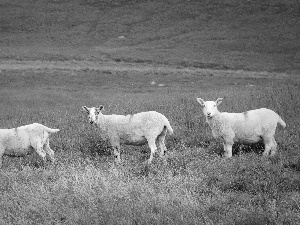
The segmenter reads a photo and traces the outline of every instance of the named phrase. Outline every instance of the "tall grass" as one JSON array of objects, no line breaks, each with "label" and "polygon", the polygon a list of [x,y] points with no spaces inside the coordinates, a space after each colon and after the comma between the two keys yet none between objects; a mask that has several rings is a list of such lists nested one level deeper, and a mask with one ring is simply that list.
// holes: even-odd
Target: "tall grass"
[{"label": "tall grass", "polygon": [[[4,71],[2,75],[8,80],[1,88],[0,116],[1,128],[15,127],[33,122],[39,122],[62,131],[51,137],[50,144],[55,151],[57,160],[55,164],[47,164],[43,167],[39,158],[35,155],[19,158],[5,157],[0,175],[0,224],[296,224],[300,222],[300,196],[299,117],[300,104],[297,100],[300,91],[298,83],[290,83],[282,80],[238,79],[207,77],[191,77],[187,74],[171,77],[145,73],[144,76],[112,74],[95,71],[62,74],[54,71],[27,72],[22,75],[18,72]],[[233,159],[222,158],[222,149],[218,141],[213,139],[195,97],[201,97],[207,100],[225,96],[220,111],[244,111],[260,107],[271,108],[280,114],[287,124],[286,130],[278,129],[275,137],[278,143],[278,154],[272,158],[264,158],[258,153],[242,146],[236,146]],[[126,114],[149,110],[159,111],[168,117],[174,130],[174,136],[167,136],[167,165],[157,157],[151,166],[146,166],[145,162],[149,155],[148,147],[122,146],[122,165],[114,164],[110,149],[100,137],[97,129],[89,125],[85,113],[80,111],[82,105],[92,106],[104,104],[104,113]],[[151,86],[150,81],[156,78],[167,85],[165,87]]]}]

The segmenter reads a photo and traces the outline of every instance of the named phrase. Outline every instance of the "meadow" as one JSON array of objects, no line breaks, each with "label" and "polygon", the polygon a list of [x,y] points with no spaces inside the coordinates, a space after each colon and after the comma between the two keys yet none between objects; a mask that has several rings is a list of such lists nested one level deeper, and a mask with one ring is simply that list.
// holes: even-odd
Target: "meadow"
[{"label": "meadow", "polygon": [[[43,164],[41,159],[35,154],[24,157],[4,157],[3,166],[0,170],[0,224],[193,224],[300,224],[300,146],[300,98],[299,19],[300,6],[297,0],[171,0],[45,0],[41,1],[25,0],[1,0],[0,8],[0,128],[10,128],[36,122],[62,130],[50,138],[50,146],[55,152],[57,162]],[[197,101],[196,97],[211,100],[224,97],[220,111],[240,112],[256,108],[265,107],[275,110],[287,124],[286,130],[278,127],[275,138],[278,144],[278,154],[270,159],[261,157],[262,145],[249,146],[235,145],[233,159],[223,159],[222,146],[218,140],[214,140]],[[96,128],[89,124],[86,113],[81,110],[82,106],[99,106],[104,105],[104,114],[128,114],[151,110],[163,113],[170,121],[175,133],[167,138],[166,164],[157,156],[149,167],[145,163],[149,156],[149,147],[122,146],[122,164],[116,165],[111,150]]]},{"label": "meadow", "polygon": [[[76,70],[29,69],[25,70],[1,70],[0,109],[0,120],[1,128],[10,128],[36,122],[62,130],[50,138],[50,146],[55,152],[56,162],[43,165],[41,159],[35,154],[24,157],[4,157],[3,166],[0,172],[0,224],[244,224],[300,224],[300,218],[300,125],[300,103],[298,99],[300,92],[300,83],[289,79],[250,77],[247,71],[242,71],[240,77],[218,76],[214,73],[162,72],[153,70],[135,71],[101,70],[90,69]],[[223,103],[219,107],[221,111],[240,112],[261,107],[265,107],[275,110],[287,124],[286,129],[277,128],[276,138],[278,145],[278,154],[271,158],[261,157],[261,146],[246,146],[236,145],[233,158],[229,159],[222,158],[222,147],[218,140],[214,140],[195,97],[201,97],[206,100],[214,100],[218,97],[224,97]],[[97,129],[89,124],[86,113],[81,110],[82,106],[95,106],[104,105],[104,114],[129,114],[142,111],[153,110],[163,113],[170,121],[175,133],[166,139],[168,151],[166,155],[167,163],[163,163],[159,157],[155,157],[152,165],[146,166],[145,162],[149,156],[148,146],[139,147],[123,146],[121,155],[122,165],[115,164],[113,155],[106,143],[99,135]],[[152,85],[152,81],[164,84],[164,86]]]}]

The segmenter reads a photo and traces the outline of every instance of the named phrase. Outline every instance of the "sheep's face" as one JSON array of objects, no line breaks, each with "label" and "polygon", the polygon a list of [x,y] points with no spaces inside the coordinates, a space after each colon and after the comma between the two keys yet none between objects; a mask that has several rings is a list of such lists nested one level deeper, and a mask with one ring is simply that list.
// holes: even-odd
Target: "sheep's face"
[{"label": "sheep's face", "polygon": [[219,98],[215,101],[204,101],[203,99],[199,98],[197,98],[197,101],[201,104],[199,105],[203,106],[203,112],[205,116],[209,119],[211,119],[215,114],[219,112],[217,108],[218,105],[222,102],[222,98]]},{"label": "sheep's face", "polygon": [[102,104],[99,108],[94,107],[90,108],[89,108],[85,106],[81,107],[88,112],[89,116],[89,123],[92,124],[96,122],[99,114],[100,112],[103,108]]}]

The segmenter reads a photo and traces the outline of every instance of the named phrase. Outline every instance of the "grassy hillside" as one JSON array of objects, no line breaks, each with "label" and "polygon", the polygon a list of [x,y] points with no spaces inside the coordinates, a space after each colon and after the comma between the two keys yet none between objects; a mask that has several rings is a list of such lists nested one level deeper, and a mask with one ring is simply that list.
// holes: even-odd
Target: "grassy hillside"
[{"label": "grassy hillside", "polygon": [[[62,130],[50,138],[50,146],[55,152],[56,162],[43,164],[36,154],[18,158],[5,156],[0,171],[0,224],[198,224],[242,225],[259,224],[300,224],[300,120],[299,45],[300,5],[298,0],[74,0],[0,0],[0,128],[10,128],[36,122]],[[278,151],[275,157],[261,157],[262,145],[234,145],[234,156],[230,159],[223,159],[222,142],[214,139],[197,102],[196,97],[212,100],[224,96],[223,102],[219,107],[220,111],[241,112],[256,108],[267,107],[277,112],[287,124],[285,130],[278,126],[275,138],[278,144]],[[150,167],[145,163],[149,156],[149,147],[122,146],[121,156],[122,164],[116,164],[111,150],[96,128],[89,124],[86,113],[80,110],[83,105],[93,106],[104,105],[104,114],[130,114],[142,111],[153,110],[163,113],[170,121],[175,133],[167,136],[166,143],[168,150],[164,161],[156,157]]]},{"label": "grassy hillside", "polygon": [[[300,224],[300,155],[300,119],[299,82],[291,82],[281,79],[264,79],[247,77],[248,72],[244,72],[244,78],[219,77],[212,73],[208,75],[183,72],[169,72],[97,70],[30,70],[6,70],[1,72],[0,105],[0,128],[9,128],[36,122],[42,123],[52,128],[58,128],[62,130],[50,138],[50,145],[55,152],[56,161],[52,166],[49,162],[43,168],[40,158],[35,154],[24,157],[3,157],[3,167],[0,171],[0,224],[180,224],[235,224],[239,225],[252,224]],[[275,137],[278,144],[278,154],[274,157],[262,157],[260,146],[235,146],[233,159],[222,158],[222,144],[213,138],[195,97],[201,97],[207,100],[215,99],[220,96],[225,97],[223,102],[219,107],[221,111],[233,111],[240,112],[259,107],[268,107],[279,113],[287,124],[286,130],[278,127]],[[156,110],[167,116],[174,130],[174,134],[166,137],[167,150],[166,164],[156,156],[151,166],[147,167],[145,162],[149,157],[149,147],[122,146],[122,164],[116,165],[111,150],[102,140],[96,128],[89,124],[86,112],[81,111],[81,105],[94,106],[104,104],[104,114],[126,114],[149,110]],[[166,86],[151,85],[153,80]]]},{"label": "grassy hillside", "polygon": [[11,59],[78,60],[125,61],[129,62],[158,63],[205,68],[225,69],[266,70],[294,73],[300,72],[300,41],[299,37],[300,17],[300,2],[295,0],[223,0],[120,0],[45,0],[41,1],[29,0],[0,0],[0,59]]}]

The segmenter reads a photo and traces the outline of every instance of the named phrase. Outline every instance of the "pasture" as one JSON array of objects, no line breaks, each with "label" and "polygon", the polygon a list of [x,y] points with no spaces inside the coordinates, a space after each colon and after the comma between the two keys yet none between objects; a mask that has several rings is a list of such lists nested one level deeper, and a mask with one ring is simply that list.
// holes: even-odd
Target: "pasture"
[{"label": "pasture", "polygon": [[[56,163],[42,166],[42,160],[35,154],[22,158],[4,157],[3,166],[0,172],[0,224],[244,224],[300,224],[300,104],[299,100],[300,86],[298,81],[282,78],[266,72],[266,76],[246,71],[225,72],[231,76],[219,75],[220,71],[167,69],[163,70],[147,69],[104,69],[86,68],[74,70],[67,68],[63,69],[31,68],[14,70],[13,68],[1,70],[0,109],[0,128],[10,128],[36,122],[62,130],[50,138],[50,146],[55,151]],[[219,111],[239,112],[262,107],[267,107],[277,112],[288,125],[285,130],[278,126],[275,138],[278,144],[278,154],[272,158],[261,158],[261,146],[245,146],[235,145],[233,158],[225,160],[222,156],[222,145],[214,139],[202,113],[197,97],[207,100],[214,100],[219,97],[224,98]],[[115,164],[113,155],[105,141],[100,138],[96,128],[90,125],[86,113],[81,110],[82,106],[99,106],[104,105],[104,114],[128,114],[151,110],[163,113],[169,120],[175,132],[172,136],[167,135],[166,144],[168,149],[166,166],[157,155],[149,168],[145,164],[150,152],[147,145],[143,147],[122,146],[121,158],[123,162],[119,165]]]}]

